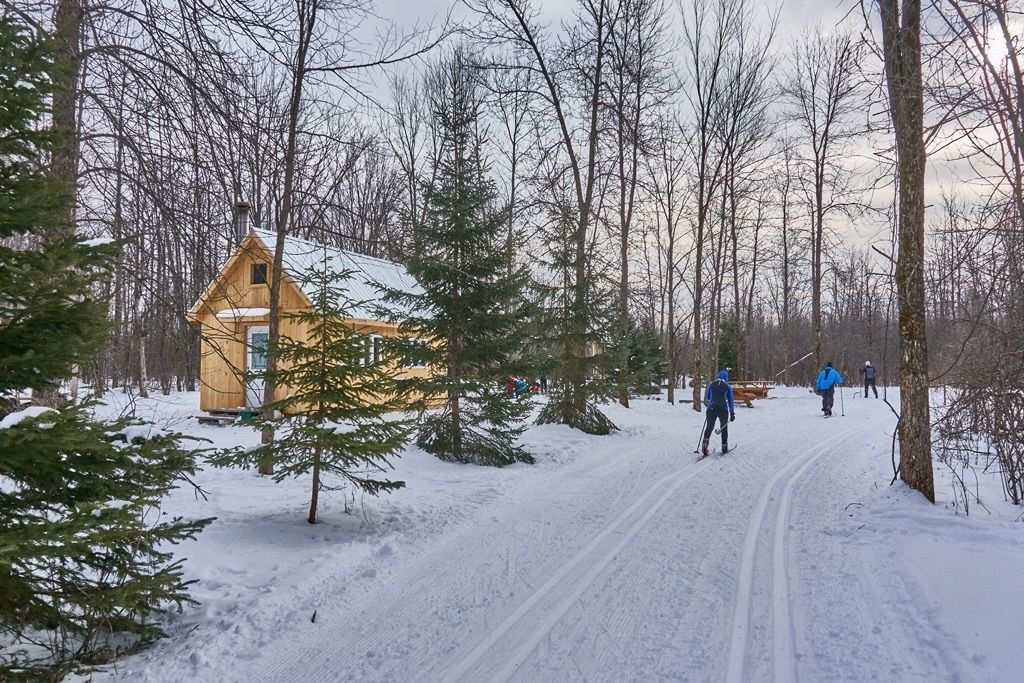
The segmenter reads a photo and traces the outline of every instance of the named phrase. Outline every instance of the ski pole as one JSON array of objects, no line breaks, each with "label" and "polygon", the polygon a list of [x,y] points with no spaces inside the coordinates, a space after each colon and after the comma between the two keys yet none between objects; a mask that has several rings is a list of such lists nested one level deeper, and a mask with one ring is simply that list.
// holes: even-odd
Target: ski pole
[{"label": "ski pole", "polygon": [[703,425],[702,425],[698,440],[697,446],[694,451],[694,453],[699,453],[702,439],[703,439],[703,435],[707,425],[708,421],[708,416],[705,410],[705,420]]},{"label": "ski pole", "polygon": [[843,386],[844,386],[841,382],[840,386],[841,408],[841,416],[845,416],[845,412],[843,398]]},{"label": "ski pole", "polygon": [[776,378],[790,368],[801,362],[805,359],[812,355],[813,352],[810,352],[805,355],[799,359],[788,365],[781,371],[775,375],[775,379]]}]

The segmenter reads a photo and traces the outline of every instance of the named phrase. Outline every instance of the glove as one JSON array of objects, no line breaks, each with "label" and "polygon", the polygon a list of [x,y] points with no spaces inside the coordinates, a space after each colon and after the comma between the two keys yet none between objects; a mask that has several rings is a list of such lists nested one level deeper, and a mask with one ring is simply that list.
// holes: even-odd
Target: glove
[{"label": "glove", "polygon": [[733,414],[730,414],[730,422],[734,422],[735,420],[735,413],[731,413]]}]

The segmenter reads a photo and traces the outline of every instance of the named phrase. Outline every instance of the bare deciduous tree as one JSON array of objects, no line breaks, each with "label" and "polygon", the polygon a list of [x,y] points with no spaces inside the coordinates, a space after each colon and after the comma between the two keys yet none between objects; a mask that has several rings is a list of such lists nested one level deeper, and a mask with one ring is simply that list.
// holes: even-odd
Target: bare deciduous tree
[{"label": "bare deciduous tree", "polygon": [[924,102],[921,57],[921,8],[919,0],[904,0],[902,6],[895,0],[879,0],[884,62],[890,111],[896,143],[899,196],[898,259],[895,267],[899,308],[901,409],[899,422],[900,470],[902,479],[931,501],[935,500],[932,465],[927,343],[925,319],[924,254],[925,203],[924,193],[926,153],[924,141]]}]

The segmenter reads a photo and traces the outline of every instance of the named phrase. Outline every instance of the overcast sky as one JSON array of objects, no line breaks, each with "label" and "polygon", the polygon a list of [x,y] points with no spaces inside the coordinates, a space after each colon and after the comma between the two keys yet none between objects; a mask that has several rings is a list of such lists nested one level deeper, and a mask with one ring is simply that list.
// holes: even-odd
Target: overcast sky
[{"label": "overcast sky", "polygon": [[[785,39],[799,33],[805,27],[818,23],[827,27],[841,20],[851,7],[856,7],[856,0],[785,0],[781,5],[780,38]],[[384,18],[391,19],[402,25],[409,25],[418,20],[424,22],[443,17],[450,8],[455,16],[465,16],[466,11],[462,1],[444,0],[376,0],[377,11]],[[553,23],[569,15],[576,0],[535,0],[538,7],[543,7],[543,15]],[[766,17],[780,4],[780,0],[754,1]],[[667,5],[675,4],[675,0],[667,0]]]},{"label": "overcast sky", "polygon": [[[782,57],[788,56],[790,43],[817,25],[827,30],[847,20],[857,29],[862,22],[858,0],[751,0],[756,11],[761,12],[766,19],[775,11],[780,11],[780,24],[775,44]],[[438,25],[449,11],[456,20],[470,16],[462,0],[375,0],[376,13],[383,19],[408,28],[417,23]],[[933,207],[938,204],[942,187],[949,185],[951,169],[945,161],[934,157],[929,165],[927,184],[928,203]],[[542,20],[552,26],[569,17],[577,0],[534,0],[536,7],[542,8]],[[875,242],[885,234],[887,228],[869,221],[855,227],[850,225],[845,231],[855,241],[864,244]],[[890,190],[886,188],[872,198],[874,202],[888,203]],[[674,9],[673,16],[678,16],[677,3],[681,1],[686,6],[692,0],[666,0],[666,4]],[[869,145],[860,150],[865,157],[873,153]]]}]

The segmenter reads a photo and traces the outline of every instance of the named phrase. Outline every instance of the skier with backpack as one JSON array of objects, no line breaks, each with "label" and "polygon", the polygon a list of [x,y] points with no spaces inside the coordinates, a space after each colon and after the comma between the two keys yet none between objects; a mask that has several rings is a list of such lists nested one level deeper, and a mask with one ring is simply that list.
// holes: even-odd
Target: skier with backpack
[{"label": "skier with backpack", "polygon": [[705,393],[706,413],[706,424],[702,441],[702,454],[706,457],[709,453],[709,441],[717,419],[721,426],[722,448],[722,454],[728,453],[728,422],[735,421],[735,415],[733,391],[728,382],[729,375],[725,369],[718,373],[718,378],[708,385]]},{"label": "skier with backpack", "polygon": [[822,398],[822,410],[825,417],[831,416],[834,400],[835,386],[841,384],[843,380],[842,376],[834,369],[831,361],[829,361],[819,374],[816,381],[815,388],[815,393],[819,394]]},{"label": "skier with backpack", "polygon": [[864,397],[868,398],[868,390],[869,386],[873,390],[875,399],[879,398],[875,383],[875,368],[871,365],[870,361],[865,361],[865,366],[858,371],[864,376]]}]

